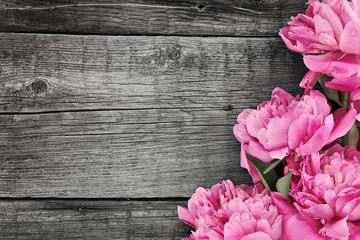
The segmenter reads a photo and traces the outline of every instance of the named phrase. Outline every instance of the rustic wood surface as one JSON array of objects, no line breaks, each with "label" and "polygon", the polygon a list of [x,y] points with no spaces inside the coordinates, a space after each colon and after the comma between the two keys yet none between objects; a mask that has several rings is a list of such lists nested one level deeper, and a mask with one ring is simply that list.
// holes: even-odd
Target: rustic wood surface
[{"label": "rustic wood surface", "polygon": [[232,128],[240,111],[245,107],[255,106],[269,97],[275,85],[294,92],[300,90],[293,80],[299,80],[305,69],[297,67],[302,56],[290,54],[278,39],[154,37],[64,36],[24,34],[3,34],[0,43],[2,47],[2,77],[0,95],[4,112],[0,119],[4,127],[0,131],[4,139],[2,155],[4,160],[1,169],[0,196],[29,197],[189,197],[197,186],[209,186],[228,178],[238,182],[249,182],[249,178],[239,166],[239,145],[232,133]]},{"label": "rustic wood surface", "polygon": [[278,30],[290,20],[290,16],[296,15],[305,10],[307,0],[208,0],[204,1],[192,0],[106,0],[99,1],[87,0],[59,0],[55,1],[49,0],[0,0],[0,31],[23,32],[72,33],[99,34],[114,34],[153,35],[232,36],[277,36]]},{"label": "rustic wood surface", "polygon": [[273,87],[280,86],[293,94],[302,93],[297,84],[306,71],[300,55],[288,51],[277,35],[278,29],[286,23],[291,16],[304,11],[306,1],[255,0],[233,1],[167,1],[63,0],[59,1],[35,0],[0,0],[0,73],[0,233],[1,239],[179,239],[190,234],[190,228],[177,219],[176,208],[178,204],[185,206],[187,200],[198,186],[208,187],[225,179],[231,179],[237,184],[250,182],[249,176],[239,166],[239,144],[231,133],[237,116],[243,109],[252,107],[269,98]]},{"label": "rustic wood surface", "polygon": [[75,239],[136,239],[140,240],[147,239],[179,239],[189,234],[191,228],[178,220],[177,215],[176,204],[184,205],[185,201],[174,200],[172,201],[110,201],[48,200],[4,200],[0,202],[0,225],[1,239],[15,240],[36,239],[66,240]]}]

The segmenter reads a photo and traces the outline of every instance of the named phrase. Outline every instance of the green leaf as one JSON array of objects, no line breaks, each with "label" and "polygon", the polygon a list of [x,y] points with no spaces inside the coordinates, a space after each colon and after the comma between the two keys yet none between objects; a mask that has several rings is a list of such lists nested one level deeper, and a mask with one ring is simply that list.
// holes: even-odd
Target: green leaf
[{"label": "green leaf", "polygon": [[349,131],[343,138],[344,147],[345,145],[349,145],[351,146],[355,149],[357,149],[358,142],[359,138],[359,132],[356,123],[354,123],[352,127]]},{"label": "green leaf", "polygon": [[270,162],[270,163],[266,168],[263,173],[265,174],[267,173],[278,165],[284,160],[282,159],[276,159]]},{"label": "green leaf", "polygon": [[273,169],[269,170],[266,174],[263,173],[264,171],[268,166],[262,161],[248,154],[246,154],[249,161],[254,165],[256,170],[266,189],[270,192],[270,191],[274,191],[275,189],[276,182],[278,181],[278,177],[276,173]]},{"label": "green leaf", "polygon": [[287,197],[289,196],[289,191],[291,178],[293,171],[290,171],[284,176],[279,179],[276,184],[276,190],[281,193]]},{"label": "green leaf", "polygon": [[326,75],[321,75],[318,81],[323,89],[325,94],[327,98],[332,100],[338,104],[339,106],[343,106],[343,104],[339,98],[339,92],[336,90],[328,88],[325,85],[325,83],[331,80],[332,80],[332,78]]}]

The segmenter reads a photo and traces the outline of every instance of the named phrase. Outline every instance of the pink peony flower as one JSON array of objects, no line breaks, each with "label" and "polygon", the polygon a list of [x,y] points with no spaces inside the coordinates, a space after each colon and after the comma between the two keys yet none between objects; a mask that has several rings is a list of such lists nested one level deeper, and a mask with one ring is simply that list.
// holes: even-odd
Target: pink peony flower
[{"label": "pink peony flower", "polygon": [[302,87],[312,88],[320,75],[316,73],[323,73],[333,77],[332,81],[326,83],[326,87],[345,92],[353,91],[360,87],[360,8],[360,0],[353,0],[350,2],[346,0],[310,0],[308,4],[310,5],[305,15],[300,14],[289,22],[290,26],[280,30],[280,35],[290,50],[305,54],[311,54],[304,57],[304,61],[310,71],[304,78],[300,85]]},{"label": "pink peony flower", "polygon": [[[306,156],[318,151],[327,144],[346,134],[353,124],[355,120],[356,111],[352,108],[344,115],[344,109],[338,109],[334,114],[330,114],[330,108],[325,97],[320,92],[312,90],[309,95],[293,97],[279,87],[273,91],[271,100],[265,102],[258,106],[256,110],[250,109],[246,109],[238,116],[237,121],[239,123],[234,126],[234,134],[241,143],[241,166],[248,169],[255,183],[259,180],[255,168],[248,161],[245,152],[267,163],[274,159],[281,159],[289,155],[296,162],[299,157]],[[290,164],[294,169],[296,164]]]},{"label": "pink peony flower", "polygon": [[238,240],[256,240],[260,239],[269,240],[282,240],[282,216],[280,215],[269,194],[262,185],[249,186],[245,185],[235,186],[229,179],[221,184],[214,185],[211,189],[198,188],[191,198],[188,202],[188,209],[180,206],[178,208],[179,218],[184,222],[195,228],[197,230],[191,234],[189,239]]},{"label": "pink peony flower", "polygon": [[360,153],[349,146],[341,147],[338,143],[321,154],[315,153],[308,157],[307,161],[302,162],[302,172],[301,179],[297,187],[291,190],[290,194],[294,200],[294,206],[292,206],[276,194],[274,200],[284,215],[284,229],[285,239],[291,240],[300,238],[293,236],[307,229],[307,233],[308,239],[336,239],[340,240],[353,239],[360,239]]}]

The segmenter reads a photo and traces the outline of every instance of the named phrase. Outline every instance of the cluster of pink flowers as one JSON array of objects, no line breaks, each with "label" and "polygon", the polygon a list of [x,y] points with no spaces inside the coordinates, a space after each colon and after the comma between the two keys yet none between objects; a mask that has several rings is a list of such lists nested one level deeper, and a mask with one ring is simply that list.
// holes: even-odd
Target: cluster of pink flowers
[{"label": "cluster of pink flowers", "polygon": [[[270,101],[265,101],[255,109],[247,109],[240,113],[233,130],[235,136],[241,144],[241,166],[247,169],[253,180],[254,186],[241,185],[237,186],[228,180],[214,186],[210,189],[198,188],[189,201],[187,209],[179,206],[178,211],[180,219],[195,229],[188,239],[233,240],[296,240],[300,239],[317,240],[360,240],[360,153],[357,149],[359,144],[360,96],[360,0],[309,0],[307,12],[292,18],[289,26],[280,30],[280,35],[289,49],[304,54],[304,63],[310,69],[300,83],[300,87],[305,88],[304,95],[295,97],[280,88],[274,88]],[[312,89],[318,81],[322,85],[324,94]],[[327,99],[333,100],[340,105],[332,109]]]},{"label": "cluster of pink flowers", "polygon": [[282,239],[282,217],[266,189],[260,183],[254,186],[241,185],[236,187],[229,179],[221,184],[214,185],[211,189],[198,188],[191,198],[188,203],[188,209],[179,206],[178,209],[180,219],[196,229],[187,239],[214,239],[242,240],[269,239],[278,240]]}]

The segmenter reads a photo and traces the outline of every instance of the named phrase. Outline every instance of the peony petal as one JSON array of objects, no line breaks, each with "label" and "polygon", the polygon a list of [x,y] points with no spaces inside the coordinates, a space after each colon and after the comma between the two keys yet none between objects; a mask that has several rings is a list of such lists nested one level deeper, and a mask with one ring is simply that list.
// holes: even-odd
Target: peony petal
[{"label": "peony petal", "polygon": [[282,159],[290,152],[288,147],[286,147],[276,150],[274,150],[270,151],[270,155],[272,159]]},{"label": "peony petal", "polygon": [[271,238],[274,239],[282,239],[282,233],[283,235],[282,226],[282,222],[283,216],[279,215],[275,220],[272,226],[271,231]]},{"label": "peony petal", "polygon": [[323,235],[319,234],[320,230],[322,227],[320,220],[316,220],[311,218],[306,217],[298,213],[288,219],[284,226],[284,238],[288,240],[297,240],[301,239],[314,240],[324,240],[326,239]]},{"label": "peony petal", "polygon": [[300,87],[305,88],[305,94],[307,94],[312,90],[319,78],[321,74],[322,73],[315,72],[311,70],[309,70],[303,78],[299,85]]},{"label": "peony petal", "polygon": [[271,233],[271,228],[268,221],[264,219],[259,219],[257,223],[257,231],[260,232],[266,233],[266,235],[272,234]]},{"label": "peony petal", "polygon": [[344,92],[350,92],[355,90],[359,88],[360,86],[360,78],[357,73],[352,75],[351,76],[338,78],[334,78],[330,81],[325,83],[325,85],[326,87]]},{"label": "peony petal", "polygon": [[[239,240],[271,240],[273,239],[268,235],[262,232],[255,232],[257,233],[252,233],[246,236],[245,236]],[[224,240],[238,240],[240,239],[238,238],[224,238]]]},{"label": "peony petal", "polygon": [[348,221],[348,226],[350,234],[349,239],[350,240],[360,240],[360,221],[354,222]]},{"label": "peony petal", "polygon": [[281,118],[274,118],[270,119],[267,129],[266,133],[266,137],[268,141],[267,146],[272,149],[275,148],[283,148],[287,146],[288,142],[287,135],[288,137],[288,129],[291,123],[295,120],[295,116],[294,112],[289,112],[281,116]]},{"label": "peony petal", "polygon": [[288,133],[288,145],[291,150],[293,150],[300,146],[300,144],[303,140],[307,134],[308,119],[309,117],[308,115],[302,114],[298,119],[294,120],[292,124],[290,125]]},{"label": "peony petal", "polygon": [[178,215],[180,219],[180,220],[189,225],[193,227],[194,229],[195,227],[195,219],[190,213],[188,209],[181,206],[178,206]]},{"label": "peony petal", "polygon": [[343,52],[351,54],[360,54],[360,28],[359,30],[357,23],[354,21],[350,21],[352,22],[347,23],[341,37],[340,42],[340,47]]},{"label": "peony petal", "polygon": [[350,234],[349,232],[349,228],[347,226],[347,218],[344,218],[333,222],[329,224],[325,227],[326,233],[327,236],[330,237],[340,240],[347,240]]},{"label": "peony petal", "polygon": [[317,14],[318,14],[329,23],[332,29],[337,40],[339,41],[341,37],[341,35],[343,31],[342,23],[341,22],[338,15],[326,4],[324,3],[315,3],[314,6],[314,13]]},{"label": "peony petal", "polygon": [[329,136],[333,126],[330,124],[326,125],[319,128],[311,138],[311,139],[304,144],[300,146],[294,151],[301,156],[307,156],[319,151],[325,144]]},{"label": "peony petal", "polygon": [[315,205],[307,209],[302,209],[302,213],[303,213],[308,216],[314,218],[332,219],[335,215],[335,213],[332,207],[328,204],[317,204],[319,205]]},{"label": "peony petal", "polygon": [[[334,117],[337,117],[334,120],[336,124],[332,130],[328,140],[327,139],[327,144],[332,142],[338,138],[344,136],[351,128],[355,122],[357,113],[355,109],[356,108],[351,107],[350,108],[344,116],[339,119],[340,115],[336,113],[334,113]],[[343,111],[342,109],[338,109],[337,111]]]},{"label": "peony petal", "polygon": [[263,161],[266,163],[268,163],[274,159],[270,156],[270,155],[269,151],[265,149],[264,148],[260,143],[253,141],[251,141],[250,143],[249,141],[248,152],[250,155]]},{"label": "peony petal", "polygon": [[253,182],[253,183],[257,183],[257,182],[261,181],[260,177],[259,177],[255,167],[254,167],[252,163],[251,164],[247,158],[246,153],[246,149],[248,146],[242,142],[241,145],[241,167],[247,169],[252,178]]}]

